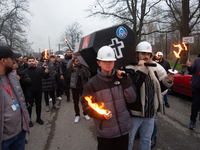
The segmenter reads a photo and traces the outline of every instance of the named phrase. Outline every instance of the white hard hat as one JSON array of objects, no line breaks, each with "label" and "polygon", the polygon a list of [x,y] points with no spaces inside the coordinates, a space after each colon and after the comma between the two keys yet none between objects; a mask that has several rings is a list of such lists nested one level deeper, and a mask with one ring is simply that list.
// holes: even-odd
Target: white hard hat
[{"label": "white hard hat", "polygon": [[137,45],[136,50],[136,52],[145,52],[152,53],[152,48],[151,44],[145,41],[141,42]]},{"label": "white hard hat", "polygon": [[97,54],[97,58],[98,60],[109,61],[116,61],[115,54],[112,48],[108,46],[104,46],[100,48]]},{"label": "white hard hat", "polygon": [[163,56],[163,53],[161,52],[157,52],[156,56],[157,55]]},{"label": "white hard hat", "polygon": [[64,56],[62,55],[57,55],[60,56],[61,59],[64,59]]}]

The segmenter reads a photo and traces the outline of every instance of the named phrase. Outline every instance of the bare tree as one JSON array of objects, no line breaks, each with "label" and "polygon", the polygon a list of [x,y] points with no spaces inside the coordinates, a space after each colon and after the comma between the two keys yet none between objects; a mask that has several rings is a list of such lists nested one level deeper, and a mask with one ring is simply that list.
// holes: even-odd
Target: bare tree
[{"label": "bare tree", "polygon": [[28,26],[28,21],[26,17],[25,16],[26,12],[30,14],[29,9],[29,1],[27,0],[1,0],[0,3],[0,44],[2,45],[6,45],[15,50],[21,52],[19,51],[23,52],[28,51],[30,48],[30,43],[28,43],[24,28],[26,26]]},{"label": "bare tree", "polygon": [[62,46],[60,47],[66,47],[65,39],[67,39],[67,40],[69,44],[72,48],[73,49],[74,49],[76,44],[78,43],[81,38],[83,34],[83,33],[81,29],[81,25],[77,22],[73,22],[71,25],[67,26],[63,35],[61,35],[61,43],[64,43],[60,45]]},{"label": "bare tree", "polygon": [[[179,30],[180,34],[180,41],[182,41],[182,38],[184,26],[189,25],[188,27],[189,29],[187,34],[189,35],[192,34],[199,34],[199,31],[195,30],[196,29],[195,26],[199,25],[200,21],[200,14],[199,10],[200,6],[200,1],[194,0],[187,0],[188,4],[187,8],[183,9],[182,8],[183,2],[185,1],[181,0],[165,0],[166,3],[169,9],[167,10],[166,11],[166,17],[164,18],[168,18],[171,19],[171,22],[168,22],[168,23],[170,27],[172,23],[173,25],[174,30],[169,30],[170,33],[170,31]],[[189,9],[188,12],[188,16],[183,16],[183,12],[187,10],[185,9]],[[185,23],[183,22],[183,18],[185,17],[187,18],[187,22]],[[184,36],[186,36],[185,34]]]},{"label": "bare tree", "polygon": [[121,23],[125,23],[135,32],[137,41],[135,42],[137,43],[141,40],[142,36],[142,35],[146,35],[150,33],[147,33],[143,32],[144,30],[144,26],[149,24],[151,22],[156,21],[158,20],[147,20],[150,16],[152,9],[153,8],[161,2],[161,0],[153,0],[149,1],[145,0],[137,1],[139,0],[103,0],[105,1],[100,0],[96,0],[96,4],[93,5],[87,10],[89,13],[88,17],[94,16],[98,16],[104,18],[109,18],[113,19],[114,22]]}]

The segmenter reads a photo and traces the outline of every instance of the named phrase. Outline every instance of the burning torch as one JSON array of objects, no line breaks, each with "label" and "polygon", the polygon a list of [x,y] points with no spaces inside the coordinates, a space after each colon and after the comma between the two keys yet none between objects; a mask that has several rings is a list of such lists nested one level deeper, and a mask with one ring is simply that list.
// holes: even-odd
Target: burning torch
[{"label": "burning torch", "polygon": [[47,68],[49,67],[47,66],[46,65],[46,60],[48,60],[48,53],[46,49],[44,52],[44,59],[45,57],[44,62],[44,67]]},{"label": "burning torch", "polygon": [[97,112],[97,113],[105,115],[108,115],[112,112],[108,111],[110,110],[104,109],[103,110],[104,104],[102,101],[101,105],[100,107],[97,103],[92,103],[92,96],[87,96],[85,97],[84,97],[86,101],[87,101],[89,106]]},{"label": "burning torch", "polygon": [[70,50],[72,50],[66,38],[65,41]]},{"label": "burning torch", "polygon": [[174,45],[173,43],[174,48],[175,47],[178,47],[179,49],[178,53],[175,51],[173,51],[175,55],[176,59],[177,58],[175,63],[173,67],[173,68],[168,70],[169,72],[175,74],[179,72],[176,70],[175,69],[177,65],[180,58],[180,53],[181,55],[182,50],[186,50],[187,52],[187,45],[186,47],[185,43],[182,43],[184,47],[184,49],[181,45],[181,44]]}]

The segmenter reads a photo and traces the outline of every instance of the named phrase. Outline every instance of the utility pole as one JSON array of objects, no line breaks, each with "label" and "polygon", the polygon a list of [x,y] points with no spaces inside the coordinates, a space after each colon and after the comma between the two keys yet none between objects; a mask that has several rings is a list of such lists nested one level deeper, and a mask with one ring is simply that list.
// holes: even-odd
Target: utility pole
[{"label": "utility pole", "polygon": [[59,55],[60,53],[60,42],[59,44]]},{"label": "utility pole", "polygon": [[50,37],[48,37],[49,43],[49,53],[51,56],[51,52],[50,41]]},{"label": "utility pole", "polygon": [[[182,19],[183,17],[182,24],[182,35],[181,40],[182,38],[183,37],[189,36],[189,0],[182,0]],[[186,45],[188,49],[188,51],[182,51],[181,56],[180,62],[182,66],[182,70],[184,68],[186,68],[186,62],[188,58],[188,53],[190,52],[189,48],[189,44],[186,44]]]}]

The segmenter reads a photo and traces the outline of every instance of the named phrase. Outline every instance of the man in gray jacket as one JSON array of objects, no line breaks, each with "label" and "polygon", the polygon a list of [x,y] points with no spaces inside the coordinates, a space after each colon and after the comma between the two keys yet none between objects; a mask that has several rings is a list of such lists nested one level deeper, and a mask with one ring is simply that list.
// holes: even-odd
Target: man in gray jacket
[{"label": "man in gray jacket", "polygon": [[[83,95],[82,94],[83,88],[85,84],[86,84],[88,80],[91,75],[88,69],[82,65],[81,64],[78,59],[74,54],[72,54],[72,58],[69,62],[67,67],[71,74],[70,86],[72,90],[73,99],[74,101],[75,118],[74,122],[76,123],[79,122],[80,117],[79,100],[79,96]],[[90,118],[84,111],[83,113],[84,117],[86,120],[90,120]]]},{"label": "man in gray jacket", "polygon": [[12,70],[13,62],[13,58],[19,58],[21,54],[13,53],[13,51],[8,47],[4,46],[0,46],[0,100],[0,140],[1,146],[0,144],[0,149],[5,150],[5,149],[14,150],[24,150],[25,148],[25,140],[26,132],[29,132],[29,128],[28,125],[30,121],[30,118],[28,112],[26,108],[25,99],[18,79],[15,74],[11,72]]}]

